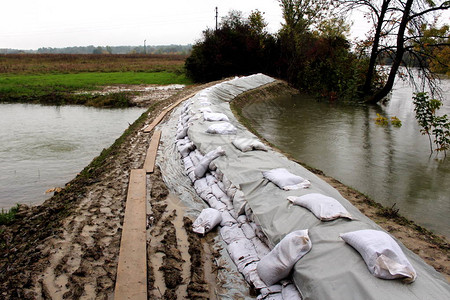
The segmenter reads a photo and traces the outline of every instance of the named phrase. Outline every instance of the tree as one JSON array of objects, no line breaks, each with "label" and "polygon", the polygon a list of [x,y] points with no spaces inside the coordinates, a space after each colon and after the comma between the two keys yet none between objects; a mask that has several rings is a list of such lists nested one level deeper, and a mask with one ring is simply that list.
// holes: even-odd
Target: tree
[{"label": "tree", "polygon": [[[436,11],[437,12],[450,8],[450,1],[415,0],[338,0],[336,1],[349,10],[360,7],[365,7],[368,11],[368,16],[373,22],[375,30],[370,38],[371,50],[370,59],[363,91],[367,101],[372,103],[376,103],[386,97],[392,89],[395,78],[401,65],[409,67],[405,60],[406,55],[415,62],[415,66],[419,66],[419,70],[423,79],[421,83],[423,88],[426,84],[432,93],[438,92],[435,81],[435,77],[430,71],[424,57],[430,55],[423,51],[423,47],[433,47],[435,43],[425,45],[423,40],[425,24],[430,23],[430,19]],[[375,67],[380,58],[384,56],[389,57],[392,61],[392,65],[385,83],[380,89],[373,90],[373,76],[375,72]],[[408,68],[408,75],[413,74]],[[430,37],[431,40],[435,37]]]},{"label": "tree", "polygon": [[265,72],[269,62],[264,56],[266,39],[270,39],[265,29],[266,23],[261,12],[257,11],[252,12],[248,18],[244,18],[240,11],[230,11],[222,20],[217,30],[208,29],[203,32],[203,40],[195,44],[192,49],[191,55],[186,60],[185,65],[188,75],[196,81],[209,81],[235,75],[245,75],[257,72]]}]

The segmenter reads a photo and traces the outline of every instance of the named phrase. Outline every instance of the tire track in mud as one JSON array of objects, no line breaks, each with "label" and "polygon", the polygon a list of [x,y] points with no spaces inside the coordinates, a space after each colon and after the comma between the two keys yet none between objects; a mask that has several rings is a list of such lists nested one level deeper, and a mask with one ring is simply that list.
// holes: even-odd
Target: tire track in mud
[{"label": "tire track in mud", "polygon": [[[169,193],[161,177],[159,167],[156,172],[150,176],[151,194],[150,204],[152,209],[149,218],[148,250],[149,284],[148,289],[149,299],[215,299],[216,279],[212,265],[213,255],[209,245],[192,231],[192,220],[185,216],[185,208],[177,197]],[[209,272],[209,280],[205,280],[205,274]]]}]

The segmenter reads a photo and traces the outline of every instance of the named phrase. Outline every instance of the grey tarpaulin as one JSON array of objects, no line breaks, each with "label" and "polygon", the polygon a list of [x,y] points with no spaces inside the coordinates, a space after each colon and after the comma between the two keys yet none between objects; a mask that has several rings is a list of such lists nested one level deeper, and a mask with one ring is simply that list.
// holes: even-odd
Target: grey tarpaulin
[{"label": "grey tarpaulin", "polygon": [[[273,247],[287,234],[295,230],[308,229],[312,245],[312,250],[294,266],[293,280],[305,299],[375,299],[450,299],[450,287],[445,278],[399,242],[402,249],[417,272],[417,280],[411,284],[406,284],[398,280],[382,280],[371,275],[360,255],[338,236],[342,233],[364,229],[382,230],[379,226],[365,216],[340,195],[338,191],[301,166],[289,160],[279,153],[271,150],[267,152],[257,151],[241,152],[232,145],[234,138],[257,138],[237,121],[230,109],[229,102],[241,93],[274,81],[275,80],[262,74],[258,74],[228,81],[202,91],[187,101],[192,101],[191,109],[193,113],[200,114],[201,105],[197,103],[199,98],[209,100],[211,111],[225,114],[237,129],[237,135],[216,135],[205,133],[211,123],[199,118],[193,121],[188,131],[189,138],[203,154],[222,146],[227,155],[215,159],[215,165],[233,184],[241,189],[254,215]],[[320,193],[337,199],[355,219],[351,221],[341,218],[328,222],[321,222],[311,212],[304,208],[291,205],[286,196],[300,196],[309,193]],[[275,168],[285,168],[290,172],[309,180],[312,184],[309,189],[286,191],[280,189],[262,176],[262,172]]]}]

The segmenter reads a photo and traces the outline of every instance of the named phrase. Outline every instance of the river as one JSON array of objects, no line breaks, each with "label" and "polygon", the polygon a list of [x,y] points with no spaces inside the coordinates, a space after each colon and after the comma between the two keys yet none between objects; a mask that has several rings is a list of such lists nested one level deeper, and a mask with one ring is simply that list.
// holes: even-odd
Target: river
[{"label": "river", "polygon": [[41,203],[53,194],[45,194],[46,190],[55,187],[62,187],[91,162],[93,158],[99,155],[103,148],[107,148],[146,110],[141,108],[113,109],[102,109],[79,106],[47,106],[27,104],[0,104],[0,208],[8,208],[20,203],[31,205]]},{"label": "river", "polygon": [[[263,137],[300,161],[318,169],[365,194],[386,206],[396,205],[400,214],[437,233],[450,238],[450,151],[445,160],[443,154],[430,156],[429,139],[419,133],[419,127],[415,118],[411,86],[401,81],[397,81],[391,99],[386,105],[370,106],[358,106],[316,101],[314,98],[302,96],[278,98],[249,105],[244,110],[244,115],[251,120],[255,128]],[[397,116],[403,123],[399,129],[391,125],[384,127],[375,124],[376,113],[388,117]],[[450,114],[450,79],[446,79],[441,82],[444,92],[444,105],[437,114]]]}]

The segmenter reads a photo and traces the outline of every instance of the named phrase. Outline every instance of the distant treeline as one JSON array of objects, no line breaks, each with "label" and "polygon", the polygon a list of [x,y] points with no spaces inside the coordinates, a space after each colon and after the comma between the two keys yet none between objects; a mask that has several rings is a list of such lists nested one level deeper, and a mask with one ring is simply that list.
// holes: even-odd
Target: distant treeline
[{"label": "distant treeline", "polygon": [[45,47],[34,50],[4,49],[0,49],[0,54],[19,54],[23,53],[38,54],[177,54],[186,55],[190,54],[193,45],[187,44],[189,45],[169,45],[143,46],[95,46],[91,45],[87,46],[82,46],[58,48]]}]

